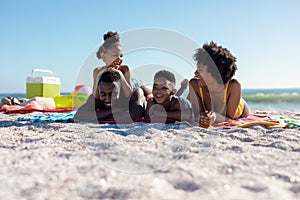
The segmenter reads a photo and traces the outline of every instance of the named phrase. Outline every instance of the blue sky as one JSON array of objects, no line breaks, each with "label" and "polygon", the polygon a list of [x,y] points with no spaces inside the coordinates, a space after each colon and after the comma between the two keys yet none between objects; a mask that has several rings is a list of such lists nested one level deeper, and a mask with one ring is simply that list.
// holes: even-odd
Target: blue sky
[{"label": "blue sky", "polygon": [[[238,70],[235,77],[241,82],[243,88],[277,88],[300,87],[300,67],[298,63],[300,42],[300,1],[294,0],[277,1],[265,0],[240,1],[236,0],[220,1],[206,1],[202,0],[182,1],[165,0],[139,1],[61,0],[0,0],[0,6],[0,68],[2,76],[0,80],[0,93],[25,92],[26,84],[26,77],[30,75],[33,68],[43,68],[52,70],[61,80],[61,92],[70,92],[78,82],[78,76],[84,62],[102,42],[102,35],[109,30],[117,31],[123,33],[150,27],[164,29],[176,32],[189,38],[200,46],[212,40],[229,49],[237,58]],[[124,56],[124,62],[133,68],[137,65],[149,65],[149,58],[153,59],[152,63],[160,63],[162,59],[167,63],[169,58],[171,65],[180,66],[184,73],[179,72],[182,77],[191,78],[194,69],[186,63],[163,54],[150,57],[151,52],[145,51],[132,55]],[[91,70],[87,71],[86,79],[92,79]],[[102,65],[101,61],[95,59],[96,65]],[[191,50],[190,57],[195,53]],[[90,66],[90,70],[95,66]],[[142,53],[146,53],[145,57]]]}]

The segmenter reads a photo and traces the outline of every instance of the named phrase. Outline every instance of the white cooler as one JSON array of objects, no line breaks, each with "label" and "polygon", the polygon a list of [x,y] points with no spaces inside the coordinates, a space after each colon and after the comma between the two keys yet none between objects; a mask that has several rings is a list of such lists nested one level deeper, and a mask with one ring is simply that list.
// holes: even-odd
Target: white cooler
[{"label": "white cooler", "polygon": [[[30,77],[27,77],[26,84],[26,98],[41,97],[51,97],[53,98],[60,95],[60,78],[54,76],[54,74],[52,71],[44,69],[33,69]],[[37,72],[49,75],[47,76],[39,76],[37,77],[35,76],[36,72]]]}]

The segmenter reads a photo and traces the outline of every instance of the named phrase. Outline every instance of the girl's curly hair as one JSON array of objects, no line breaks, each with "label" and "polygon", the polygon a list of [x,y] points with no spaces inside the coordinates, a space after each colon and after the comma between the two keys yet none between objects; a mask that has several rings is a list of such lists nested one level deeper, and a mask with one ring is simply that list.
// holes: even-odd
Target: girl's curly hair
[{"label": "girl's curly hair", "polygon": [[97,55],[98,59],[101,59],[101,53],[110,48],[116,44],[120,42],[120,37],[118,33],[119,32],[115,32],[109,31],[107,33],[103,35],[104,43],[101,45],[96,53],[96,57]]}]

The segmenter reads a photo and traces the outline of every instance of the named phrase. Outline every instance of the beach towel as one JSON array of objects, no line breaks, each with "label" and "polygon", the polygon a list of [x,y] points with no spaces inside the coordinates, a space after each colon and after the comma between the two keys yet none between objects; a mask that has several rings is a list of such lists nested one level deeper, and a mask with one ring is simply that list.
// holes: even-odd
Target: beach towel
[{"label": "beach towel", "polygon": [[234,120],[227,121],[216,124],[213,125],[213,127],[232,126],[234,126],[240,128],[244,128],[249,127],[255,125],[262,125],[268,128],[280,128],[286,127],[286,124],[281,122],[278,119],[274,118],[269,117],[271,116],[263,115],[254,115],[256,114],[243,118],[241,118]]},{"label": "beach towel", "polygon": [[[100,119],[99,124],[107,124],[105,123],[112,124],[126,124],[134,122],[138,122],[151,123],[161,123],[161,121],[157,121],[153,120],[152,121],[144,119],[145,118],[138,118],[140,119],[132,120],[120,120],[116,121],[113,119],[109,119],[101,120]],[[165,122],[165,124],[176,123],[176,121],[172,119],[168,118],[167,118]]]},{"label": "beach towel", "polygon": [[47,109],[43,109],[38,106],[37,106],[30,104],[25,106],[15,105],[4,105],[0,108],[0,112],[4,112],[8,114],[24,114],[34,112],[58,112],[60,113],[65,112],[69,112],[75,110],[75,108],[63,108]]},{"label": "beach towel", "polygon": [[[267,128],[300,128],[300,116],[298,117],[283,116],[277,117],[272,117],[265,115],[252,115],[245,118],[240,118],[235,120],[231,120],[212,125],[210,128],[219,127],[227,127],[232,126],[230,127],[246,128],[255,125],[261,125]],[[66,112],[65,108],[62,113],[48,113],[46,114],[28,117],[24,117],[22,116],[18,118],[18,121],[45,122],[60,122],[67,123],[74,122],[74,116],[77,110]],[[128,124],[134,122],[139,122],[150,123],[150,120],[146,120],[142,118],[133,121],[131,120],[120,120],[116,121],[113,119],[108,119],[99,121],[99,124]],[[188,122],[178,122],[168,118],[165,123],[168,124],[172,124],[185,123],[191,126],[194,126]],[[151,123],[160,123],[162,122],[153,120],[152,119]],[[42,112],[46,112],[44,109]],[[54,110],[59,110],[58,108]]]},{"label": "beach towel", "polygon": [[[74,116],[76,112],[76,110],[72,111],[63,113],[58,113],[46,114],[34,116],[26,117],[22,116],[17,119],[18,121],[22,121],[41,122],[54,122],[73,123],[74,121]],[[146,120],[142,118],[131,121],[133,120],[120,120],[116,121],[113,119],[109,119],[97,121],[100,123],[98,124],[128,124],[134,122],[141,122],[150,123],[150,120]],[[171,119],[167,118],[169,119],[166,119],[166,124],[175,123],[175,121]],[[159,121],[153,121],[153,119],[151,123],[159,123]]]},{"label": "beach towel", "polygon": [[73,111],[62,113],[58,113],[46,114],[37,116],[29,117],[22,117],[22,116],[17,119],[19,121],[23,121],[40,122],[58,122],[67,123],[74,122],[74,116],[76,112],[75,110]]},{"label": "beach towel", "polygon": [[299,115],[295,116],[281,115],[277,115],[279,116],[275,116],[275,118],[279,119],[280,122],[286,125],[284,126],[287,128],[299,128],[300,126],[300,117]]}]

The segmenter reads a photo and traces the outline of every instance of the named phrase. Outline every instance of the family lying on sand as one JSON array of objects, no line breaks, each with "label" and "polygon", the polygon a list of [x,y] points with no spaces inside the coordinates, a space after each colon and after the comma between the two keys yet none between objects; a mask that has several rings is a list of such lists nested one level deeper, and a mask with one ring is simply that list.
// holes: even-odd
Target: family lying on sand
[{"label": "family lying on sand", "polygon": [[[227,119],[235,119],[248,116],[250,112],[247,103],[241,98],[241,85],[237,80],[232,78],[237,70],[236,59],[229,50],[220,46],[213,42],[209,44],[204,44],[202,48],[197,49],[194,58],[197,64],[197,69],[193,78],[189,81],[185,80],[181,83],[181,87],[176,94],[175,88],[176,82],[174,74],[166,70],[160,70],[154,76],[153,88],[148,87],[142,83],[133,87],[129,66],[122,65],[122,59],[123,55],[118,32],[108,32],[104,37],[104,42],[97,52],[97,57],[103,60],[106,65],[103,67],[96,67],[93,72],[93,92],[89,97],[86,103],[81,106],[75,115],[75,121],[100,122],[98,121],[113,120],[118,121],[131,119],[133,122],[142,119],[148,122],[160,122],[165,123],[177,121],[197,121],[202,127],[207,127],[212,124],[225,121]],[[188,99],[184,99],[179,97],[189,84],[189,92]]]}]

